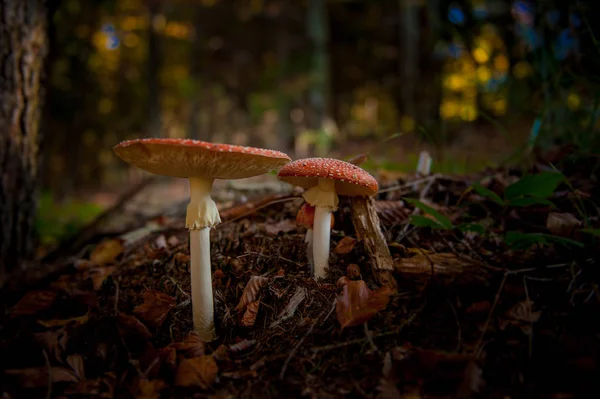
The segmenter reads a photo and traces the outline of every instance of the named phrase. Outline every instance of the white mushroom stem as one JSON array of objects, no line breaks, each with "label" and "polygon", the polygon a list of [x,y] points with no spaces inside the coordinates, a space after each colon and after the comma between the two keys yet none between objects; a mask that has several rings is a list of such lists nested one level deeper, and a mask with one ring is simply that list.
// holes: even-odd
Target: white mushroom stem
[{"label": "white mushroom stem", "polygon": [[213,340],[215,336],[214,325],[214,307],[212,285],[212,277],[210,263],[210,228],[207,227],[202,229],[190,231],[190,261],[192,304],[193,324],[201,339],[208,342]]},{"label": "white mushroom stem", "polygon": [[314,237],[313,248],[314,274],[315,278],[326,278],[326,269],[329,265],[328,262],[329,258],[330,242],[331,215],[332,209],[328,207],[316,206],[315,211],[314,228],[313,239]]},{"label": "white mushroom stem", "polygon": [[192,308],[194,328],[198,333],[201,339],[207,342],[211,341],[215,338],[214,319],[214,309],[210,252],[210,228],[221,222],[216,205],[210,196],[213,180],[195,177],[189,177],[191,201],[187,207],[186,220],[186,226],[190,232],[190,268],[191,278]]},{"label": "white mushroom stem", "polygon": [[339,201],[335,188],[335,181],[328,179],[318,178],[318,184],[305,192],[303,196],[306,201],[315,207],[315,214],[313,226],[313,246],[312,250],[314,263],[314,274],[315,278],[326,278],[326,268],[328,267],[330,243],[331,215],[337,208]]}]

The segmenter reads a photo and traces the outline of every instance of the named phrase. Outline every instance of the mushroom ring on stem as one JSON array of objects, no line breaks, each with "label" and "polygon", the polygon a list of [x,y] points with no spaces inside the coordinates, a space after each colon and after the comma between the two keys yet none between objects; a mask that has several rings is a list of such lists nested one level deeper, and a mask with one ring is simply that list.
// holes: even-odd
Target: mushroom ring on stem
[{"label": "mushroom ring on stem", "polygon": [[210,229],[221,222],[218,210],[210,195],[214,179],[239,179],[260,175],[279,168],[289,162],[290,158],[282,152],[264,149],[183,139],[138,139],[122,142],[114,147],[115,153],[123,160],[141,169],[157,175],[162,175],[189,179],[190,199],[186,214],[186,225],[190,233],[190,261],[192,308],[194,328],[204,341],[211,341],[215,338],[214,323],[214,312],[210,255]]},{"label": "mushroom ring on stem", "polygon": [[339,160],[327,158],[308,158],[294,161],[287,164],[279,171],[278,176],[280,180],[307,189],[303,195],[307,203],[315,207],[315,212],[313,228],[313,247],[314,273],[316,278],[325,277],[329,259],[330,237],[330,222],[331,214],[337,209],[339,201],[338,195],[349,196],[372,196],[378,192],[378,184],[376,179],[363,169],[350,163]]}]

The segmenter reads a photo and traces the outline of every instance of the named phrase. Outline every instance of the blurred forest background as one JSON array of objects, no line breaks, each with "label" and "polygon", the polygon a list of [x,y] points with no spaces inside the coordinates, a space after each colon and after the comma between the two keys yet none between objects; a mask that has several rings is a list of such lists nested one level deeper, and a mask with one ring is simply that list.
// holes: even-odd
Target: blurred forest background
[{"label": "blurred forest background", "polygon": [[111,148],[121,140],[143,137],[182,137],[278,149],[288,152],[293,159],[313,155],[343,158],[370,150],[369,170],[414,170],[420,150],[428,149],[433,156],[433,171],[463,173],[498,164],[519,151],[571,142],[585,152],[599,151],[598,126],[600,91],[593,71],[598,69],[597,22],[587,18],[599,13],[598,1],[406,0],[50,0],[49,5],[49,47],[42,143],[43,165],[37,229],[43,237],[56,237],[74,231],[102,209],[97,192],[110,192],[139,180],[139,174],[115,157]]}]

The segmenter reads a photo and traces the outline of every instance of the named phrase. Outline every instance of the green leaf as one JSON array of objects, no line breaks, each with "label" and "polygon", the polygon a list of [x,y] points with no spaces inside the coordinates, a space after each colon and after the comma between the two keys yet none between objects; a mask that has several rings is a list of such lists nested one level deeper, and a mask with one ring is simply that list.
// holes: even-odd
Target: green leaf
[{"label": "green leaf", "polygon": [[435,229],[443,229],[445,228],[441,224],[436,221],[421,215],[412,215],[410,218],[409,222],[413,225],[419,227],[429,227]]},{"label": "green leaf", "polygon": [[580,229],[580,231],[589,234],[594,235],[600,237],[600,229],[584,228],[585,229]]},{"label": "green leaf", "polygon": [[514,249],[527,249],[536,244],[544,246],[553,242],[564,246],[570,248],[573,246],[581,248],[585,246],[580,242],[562,237],[552,235],[537,233],[526,233],[510,231],[505,234],[504,239],[505,243]]},{"label": "green leaf", "polygon": [[557,188],[561,181],[565,179],[564,175],[562,173],[550,172],[543,172],[538,174],[525,176],[516,182],[506,188],[504,197],[509,200],[521,197],[528,196],[540,198],[546,198],[551,196]]},{"label": "green leaf", "polygon": [[472,186],[473,190],[479,194],[492,200],[501,206],[503,206],[504,202],[501,197],[489,189],[485,187],[479,183],[474,183]]},{"label": "green leaf", "polygon": [[554,205],[550,200],[534,197],[523,197],[519,198],[516,198],[509,200],[508,205],[518,207],[525,207],[533,205],[545,205],[554,207]]},{"label": "green leaf", "polygon": [[485,234],[486,230],[485,226],[482,225],[477,223],[467,223],[457,226],[457,228],[462,232],[474,232],[482,235]]},{"label": "green leaf", "polygon": [[445,229],[449,230],[453,228],[453,225],[450,219],[444,215],[443,215],[431,207],[418,200],[409,198],[404,198],[407,203],[411,204],[425,213],[430,215],[434,217],[439,224]]}]

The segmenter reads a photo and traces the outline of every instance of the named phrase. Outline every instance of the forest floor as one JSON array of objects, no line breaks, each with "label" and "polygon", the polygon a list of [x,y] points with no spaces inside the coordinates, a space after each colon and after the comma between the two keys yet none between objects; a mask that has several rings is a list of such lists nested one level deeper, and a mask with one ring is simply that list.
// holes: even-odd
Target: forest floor
[{"label": "forest floor", "polygon": [[353,225],[351,200],[342,198],[332,229],[329,278],[318,282],[309,276],[304,238],[306,230],[295,225],[295,215],[303,201],[299,192],[278,184],[274,178],[259,184],[219,185],[214,192],[224,222],[210,233],[217,339],[205,344],[192,332],[188,238],[184,225],[185,198],[161,212],[147,211],[150,191],[142,191],[69,254],[42,266],[52,271],[25,288],[17,282],[6,288],[0,299],[4,311],[0,318],[0,390],[3,398],[189,398],[342,397],[390,398],[519,397],[553,398],[600,397],[600,302],[598,258],[599,207],[598,158],[574,159],[568,155],[555,163],[562,175],[542,161],[531,168],[525,178],[516,170],[500,169],[463,177],[436,175],[426,177],[410,176],[382,185],[374,203],[391,256],[396,290],[382,289],[373,276],[373,258]]}]

